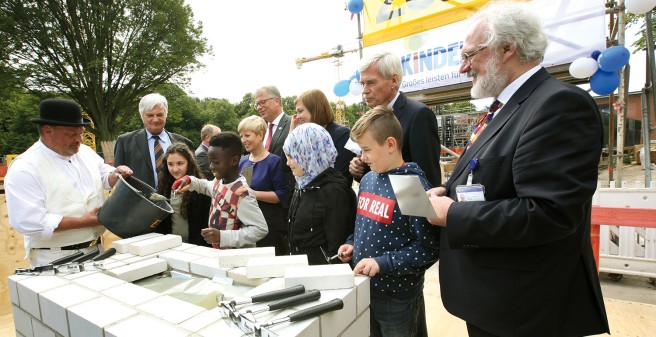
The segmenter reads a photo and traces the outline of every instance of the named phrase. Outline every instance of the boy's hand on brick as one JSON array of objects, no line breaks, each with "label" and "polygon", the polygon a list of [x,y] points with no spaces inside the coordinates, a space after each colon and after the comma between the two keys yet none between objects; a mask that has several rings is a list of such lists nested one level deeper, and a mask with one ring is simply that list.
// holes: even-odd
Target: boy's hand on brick
[{"label": "boy's hand on brick", "polygon": [[219,244],[220,242],[220,231],[214,228],[206,228],[201,230],[201,234],[202,236],[208,244]]},{"label": "boy's hand on brick", "polygon": [[172,186],[172,190],[176,192],[177,193],[184,193],[189,187],[190,182],[191,184],[191,180],[189,176],[185,176],[175,181]]},{"label": "boy's hand on brick", "polygon": [[354,273],[357,275],[360,274],[365,275],[370,277],[374,277],[379,271],[380,273],[380,268],[377,262],[372,258],[365,258],[358,262],[354,269]]},{"label": "boy's hand on brick", "polygon": [[338,254],[339,259],[343,262],[347,262],[351,261],[352,257],[353,250],[353,246],[349,244],[345,244],[341,246],[340,246],[337,252]]}]

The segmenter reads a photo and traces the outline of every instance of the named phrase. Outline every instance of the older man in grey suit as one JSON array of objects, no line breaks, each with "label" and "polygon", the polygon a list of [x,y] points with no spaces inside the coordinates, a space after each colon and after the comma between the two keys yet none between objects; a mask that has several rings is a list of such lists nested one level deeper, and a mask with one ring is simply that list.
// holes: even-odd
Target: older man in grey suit
[{"label": "older man in grey suit", "polygon": [[170,145],[175,142],[181,142],[187,145],[189,149],[193,149],[193,143],[184,136],[169,132],[164,129],[168,112],[168,104],[165,97],[157,93],[152,93],[143,97],[139,104],[139,111],[145,127],[146,128],[126,133],[118,137],[114,150],[115,156],[114,166],[125,165],[133,169],[134,177],[157,189],[157,172],[166,167],[166,163],[162,162],[163,154]]}]

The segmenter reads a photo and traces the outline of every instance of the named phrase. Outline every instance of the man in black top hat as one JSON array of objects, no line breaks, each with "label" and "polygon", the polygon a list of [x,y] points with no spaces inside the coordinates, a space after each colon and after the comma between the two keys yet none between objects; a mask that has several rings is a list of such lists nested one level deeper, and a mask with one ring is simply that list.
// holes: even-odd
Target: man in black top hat
[{"label": "man in black top hat", "polygon": [[94,149],[82,144],[84,128],[92,123],[88,120],[83,118],[80,106],[73,101],[60,99],[48,99],[41,102],[39,118],[34,118],[30,120],[38,125],[39,140],[26,151],[13,160],[6,176],[6,196],[10,225],[24,236],[26,252],[32,267],[46,264],[56,259],[81,251],[85,253],[95,249],[102,249],[95,246],[104,230],[96,215],[104,200],[103,188],[110,189],[119,180],[118,175],[131,176],[133,171],[126,166],[114,167],[104,163],[103,159],[95,153]]}]

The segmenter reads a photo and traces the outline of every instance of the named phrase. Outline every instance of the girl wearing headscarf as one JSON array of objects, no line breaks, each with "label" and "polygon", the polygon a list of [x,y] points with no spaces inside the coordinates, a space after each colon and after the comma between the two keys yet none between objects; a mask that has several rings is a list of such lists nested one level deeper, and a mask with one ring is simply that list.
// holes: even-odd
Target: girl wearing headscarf
[{"label": "girl wearing headscarf", "polygon": [[293,195],[288,215],[289,231],[288,240],[291,254],[306,254],[310,265],[333,263],[338,263],[338,259],[327,261],[330,257],[335,255],[348,236],[353,233],[355,220],[356,206],[356,198],[353,190],[346,179],[334,167],[337,152],[329,133],[322,127],[313,123],[304,123],[293,130],[288,136],[283,147],[287,160],[287,164],[291,169],[298,184]]}]

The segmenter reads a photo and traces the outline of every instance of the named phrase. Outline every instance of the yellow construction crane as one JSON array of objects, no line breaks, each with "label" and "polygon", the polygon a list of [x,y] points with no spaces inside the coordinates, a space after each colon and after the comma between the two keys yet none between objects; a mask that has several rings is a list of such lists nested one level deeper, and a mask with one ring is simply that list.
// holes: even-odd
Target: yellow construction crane
[{"label": "yellow construction crane", "polygon": [[343,50],[343,45],[337,45],[336,47],[327,52],[322,53],[317,56],[306,58],[305,57],[301,58],[297,58],[295,62],[296,62],[297,69],[301,69],[302,65],[305,63],[317,60],[329,58],[333,57],[338,58],[343,57],[345,53],[348,53],[358,51],[358,49],[347,50]]},{"label": "yellow construction crane", "polygon": [[[337,58],[336,65],[338,68],[341,64],[339,58],[343,57],[345,53],[355,52],[360,49],[344,50],[342,45],[337,45],[336,47],[327,52],[324,52],[317,56],[306,58],[297,58],[295,62],[296,62],[297,69],[301,69],[302,65],[305,63],[322,59],[331,58]],[[347,122],[344,115],[344,108],[345,104],[341,98],[336,102],[335,118],[335,122],[339,124],[346,125]],[[338,70],[339,73],[339,67]]]}]

